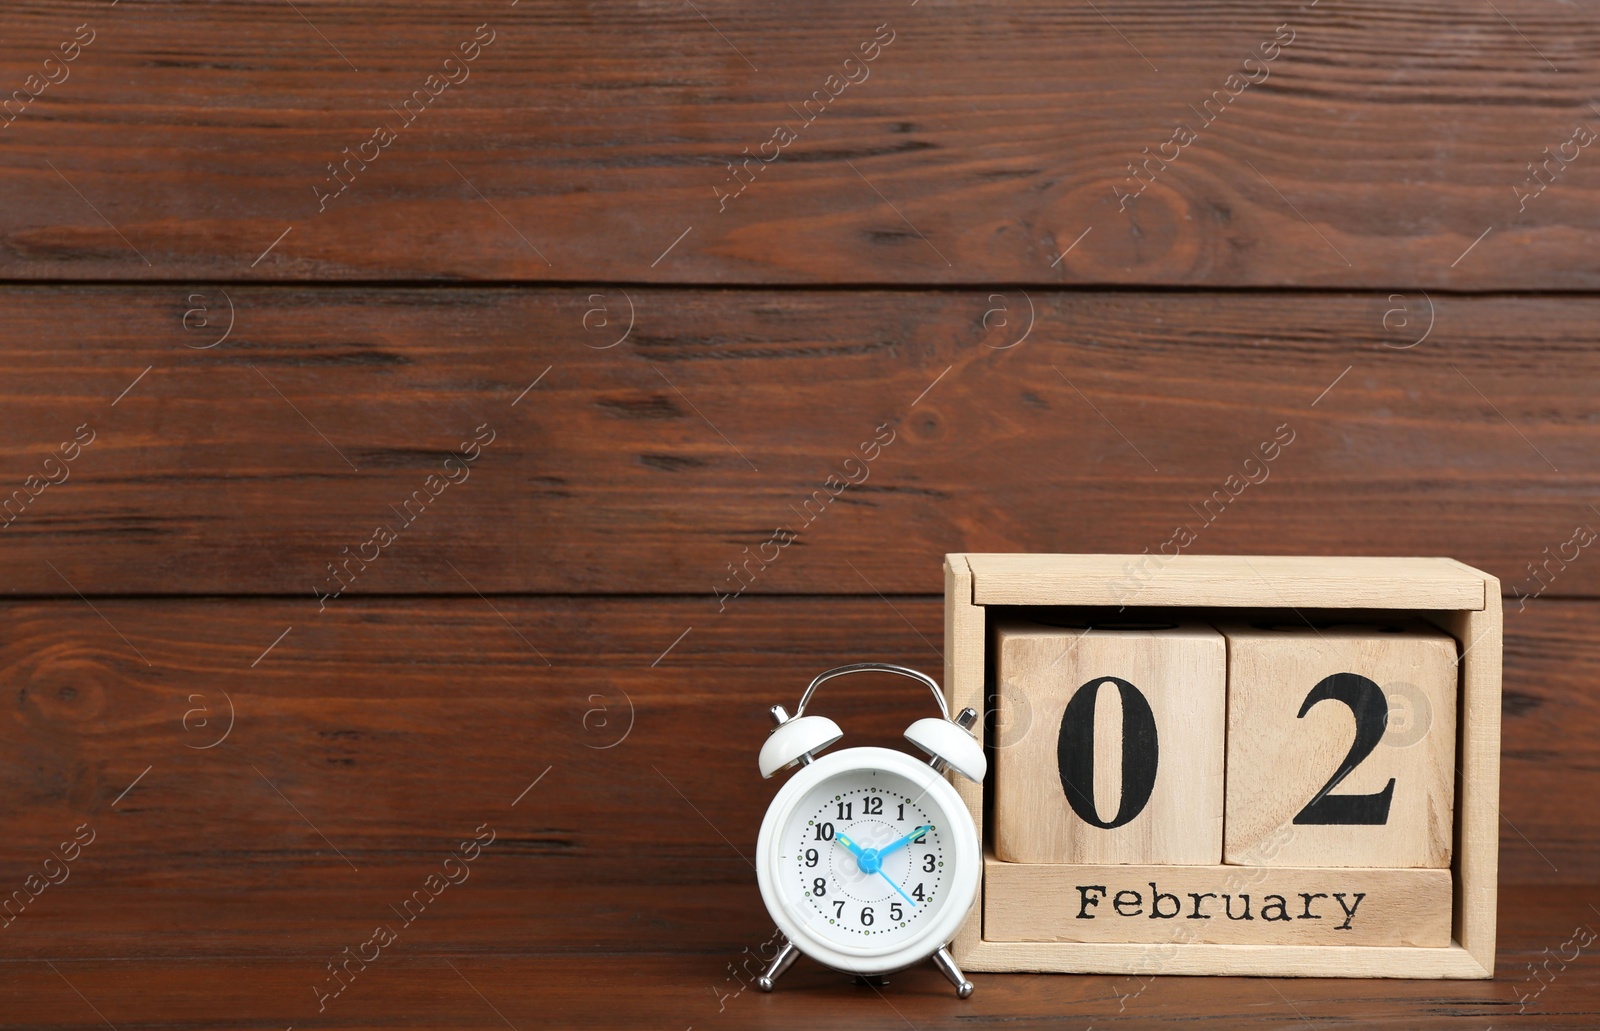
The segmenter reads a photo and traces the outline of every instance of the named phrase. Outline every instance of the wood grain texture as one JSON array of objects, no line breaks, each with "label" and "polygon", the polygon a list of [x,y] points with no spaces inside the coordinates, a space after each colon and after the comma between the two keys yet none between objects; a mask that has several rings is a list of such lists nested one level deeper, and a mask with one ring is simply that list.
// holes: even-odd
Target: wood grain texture
[{"label": "wood grain texture", "polygon": [[[447,890],[417,928],[435,942],[485,941],[507,951],[731,949],[763,940],[769,930],[747,861],[774,784],[761,781],[754,762],[773,702],[791,705],[816,671],[869,657],[937,671],[940,598],[757,598],[725,615],[694,599],[494,598],[445,599],[369,599],[317,619],[310,600],[131,600],[73,601],[7,602],[0,674],[6,693],[0,747],[8,832],[0,838],[0,888],[15,890],[85,820],[98,832],[64,883],[47,888],[0,936],[0,956],[265,955],[288,947],[332,955],[416,890],[463,838],[485,821],[498,832],[466,883]],[[1498,803],[1502,883],[1600,884],[1600,827],[1590,801],[1600,785],[1600,707],[1586,686],[1600,667],[1600,604],[1546,600],[1508,619],[1504,782]],[[894,680],[828,695],[823,713],[841,721],[848,743],[900,747],[914,688]],[[226,691],[239,715],[226,741],[204,750],[225,728]],[[718,884],[736,888],[730,895],[698,895]],[[629,884],[649,896],[617,896]],[[295,628],[257,662],[286,626]]]},{"label": "wood grain texture", "polygon": [[[718,620],[712,607],[676,599],[465,599],[375,603],[316,615],[315,603],[274,601],[104,601],[97,614],[81,601],[18,604],[5,609],[3,759],[8,833],[0,838],[5,892],[20,887],[71,830],[86,821],[99,832],[64,883],[47,888],[0,937],[8,955],[74,952],[257,953],[286,937],[354,948],[482,823],[499,832],[463,885],[450,888],[423,920],[430,934],[461,934],[489,924],[504,949],[675,948],[729,942],[729,919],[683,901],[684,885],[734,882],[745,892],[740,935],[764,919],[749,863],[761,815],[776,788],[755,770],[770,703],[792,705],[815,672],[873,653],[935,671],[940,657],[917,634],[935,635],[938,603],[917,603],[920,630],[905,626],[881,600],[809,601],[778,611],[763,600]],[[853,744],[898,745],[909,707],[932,704],[890,681],[824,695],[819,711],[842,720]],[[654,884],[660,905],[607,901],[608,885]]]},{"label": "wood grain texture", "polygon": [[[986,616],[983,608],[972,604],[972,573],[965,556],[946,554],[943,564],[945,591],[943,602],[943,686],[948,705],[958,711],[969,707],[981,715],[971,729],[986,744],[992,732],[994,713],[985,688],[993,669],[986,663]],[[990,821],[983,817],[987,789],[960,776],[946,773],[971,814],[981,850],[989,850]],[[982,884],[965,921],[951,944],[952,956],[963,966],[981,939]]]},{"label": "wood grain texture", "polygon": [[1170,552],[1150,554],[1041,555],[1019,553],[971,554],[965,557],[974,571],[974,599],[978,604],[999,605],[1171,606],[1244,607],[1274,604],[1298,607],[1347,608],[1482,609],[1483,577],[1454,559],[1435,557],[1184,555],[1176,542]]},{"label": "wood grain texture", "polygon": [[[320,1015],[310,988],[323,957],[283,943],[274,955],[72,960],[0,960],[0,989],[6,1029],[98,1027],[96,1009],[116,1027],[192,1025],[232,1029],[299,1027],[490,1029],[545,1027],[592,1029],[621,1027],[813,1029],[820,1026],[863,1031],[909,1022],[919,1029],[955,1029],[985,1022],[1029,1031],[1110,1026],[1177,1026],[1221,1031],[1246,1026],[1289,1028],[1346,1026],[1395,1031],[1452,1031],[1523,1024],[1562,1031],[1590,1029],[1600,1015],[1600,980],[1591,946],[1565,965],[1548,957],[1573,954],[1574,928],[1600,925],[1584,904],[1600,898],[1600,889],[1517,886],[1502,894],[1504,950],[1495,980],[1445,982],[1377,980],[1354,987],[1349,980],[1167,977],[1158,970],[1135,976],[975,975],[976,993],[959,1001],[930,965],[892,975],[890,985],[875,992],[801,959],[770,996],[748,987],[766,928],[707,952],[587,955],[505,950],[490,933],[463,944],[422,937],[400,943]],[[716,884],[689,890],[688,897],[712,913],[742,909],[736,888]],[[613,897],[619,903],[655,904],[636,889],[620,888]],[[1550,963],[1535,979],[1528,965]]]},{"label": "wood grain texture", "polygon": [[[480,424],[497,433],[464,483],[449,487],[337,604],[370,593],[690,592],[717,604],[714,593],[805,593],[938,592],[940,555],[953,550],[1157,553],[1181,523],[1197,535],[1185,554],[1447,554],[1497,574],[1513,599],[1600,593],[1600,563],[1569,542],[1600,488],[1592,407],[1600,360],[1591,343],[1600,303],[1588,298],[1441,298],[1437,336],[1408,351],[1386,348],[1381,295],[1038,293],[1031,335],[983,317],[1004,307],[1018,321],[1029,304],[1020,294],[768,291],[613,291],[594,301],[592,289],[224,288],[236,314],[232,334],[212,349],[227,325],[223,288],[199,286],[149,288],[6,288],[1,398],[11,415],[0,428],[0,498],[48,474],[44,460],[82,424],[98,434],[61,484],[46,488],[2,534],[0,585],[11,594],[85,595],[282,593],[307,598],[333,588],[327,564],[356,551]],[[1217,516],[1214,496],[1281,432],[1295,439]],[[779,526],[799,534],[787,547],[767,543]]]},{"label": "wood grain texture", "polygon": [[[64,3],[29,3],[14,12],[0,83],[19,91],[82,22],[96,34],[59,85],[47,86],[7,124],[0,276],[8,278],[470,278],[718,282],[1115,283],[1549,289],[1600,285],[1594,156],[1576,145],[1537,182],[1529,170],[1593,120],[1588,86],[1600,69],[1600,35],[1581,11],[1550,5],[1507,13],[1422,0],[1258,9],[1223,3],[1099,5],[826,4],[797,20],[788,5],[494,5],[466,10],[445,2],[287,5],[260,1],[221,5],[126,5],[93,14]],[[463,71],[443,65],[482,23],[493,39]],[[859,48],[887,34],[892,39],[863,67]],[[396,134],[390,145],[362,148],[381,125]],[[1174,160],[1178,126],[1196,135]],[[796,141],[762,149],[784,125]],[[1260,48],[1293,38],[1267,63]],[[441,72],[465,80],[429,88]]]},{"label": "wood grain texture", "polygon": [[1505,629],[1500,594],[1496,582],[1486,581],[1486,607],[1482,610],[1442,614],[1436,623],[1458,640],[1470,642],[1462,654],[1457,753],[1455,871],[1464,888],[1456,896],[1455,928],[1458,940],[1486,970],[1495,964],[1497,905],[1487,886],[1499,883],[1501,854],[1495,843],[1501,821],[1511,825],[1500,798],[1503,770],[1504,713],[1514,705],[1503,683]]},{"label": "wood grain texture", "polygon": [[[1597,297],[1600,232],[1588,140],[1600,31],[1579,8],[1361,1],[1265,10],[1218,3],[789,5],[295,2],[68,4],[34,0],[8,7],[0,76],[0,787],[0,1027],[837,1027],[1115,1024],[1591,1027],[1600,1011],[1592,951],[1551,966],[1600,898],[1598,606],[1600,565],[1592,567]],[[1480,768],[1500,749],[1499,723],[1463,740],[1461,804],[1502,851],[1502,892],[1498,982],[1378,984],[1124,977],[985,977],[965,1004],[929,968],[905,973],[880,997],[801,962],[774,997],[744,988],[769,929],[747,860],[770,789],[753,771],[766,708],[828,665],[870,658],[939,667],[939,555],[959,551],[1153,552],[1193,522],[1193,554],[1450,554],[1501,577],[1507,595],[1503,786]],[[853,742],[898,745],[909,699],[893,692],[830,699]],[[327,966],[394,918],[404,936],[321,1013]],[[1295,442],[1217,518],[1218,491],[1289,431]],[[1494,954],[1494,920],[1472,902],[1473,957]],[[747,162],[782,123],[797,135],[770,164]],[[957,610],[958,649],[982,630]],[[464,840],[495,834],[466,868]]]}]

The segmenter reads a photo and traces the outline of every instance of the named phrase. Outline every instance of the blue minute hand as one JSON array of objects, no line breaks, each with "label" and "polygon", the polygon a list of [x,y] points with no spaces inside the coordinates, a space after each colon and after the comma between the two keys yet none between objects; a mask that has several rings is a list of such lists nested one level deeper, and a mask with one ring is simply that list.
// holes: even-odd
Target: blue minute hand
[{"label": "blue minute hand", "polygon": [[904,898],[909,905],[915,907],[916,903],[900,886],[900,885],[891,878],[880,867],[877,872],[894,887],[897,892]]},{"label": "blue minute hand", "polygon": [[917,828],[908,834],[879,849],[878,854],[882,856],[906,846],[915,838],[933,829],[929,824]]}]

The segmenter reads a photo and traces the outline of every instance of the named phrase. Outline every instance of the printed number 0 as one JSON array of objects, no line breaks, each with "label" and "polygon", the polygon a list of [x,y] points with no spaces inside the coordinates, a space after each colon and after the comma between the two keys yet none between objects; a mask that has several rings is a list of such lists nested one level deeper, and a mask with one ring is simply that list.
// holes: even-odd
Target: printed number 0
[{"label": "printed number 0", "polygon": [[[1129,823],[1143,811],[1153,791],[1158,763],[1157,727],[1148,701],[1134,685],[1117,677],[1100,677],[1083,684],[1065,707],[1058,737],[1057,759],[1062,786],[1071,808],[1085,822],[1102,829],[1113,829]],[[1101,820],[1094,802],[1095,709],[1100,686],[1109,682],[1118,688],[1122,712],[1122,781],[1118,811],[1110,822]]]},{"label": "printed number 0", "polygon": [[1301,719],[1319,702],[1329,700],[1341,701],[1353,712],[1356,724],[1355,736],[1343,761],[1326,783],[1294,818],[1293,823],[1303,825],[1382,825],[1387,823],[1395,782],[1393,777],[1380,792],[1361,795],[1334,795],[1328,794],[1372,752],[1384,735],[1387,725],[1387,701],[1381,688],[1371,680],[1357,674],[1345,672],[1334,674],[1322,680],[1306,696],[1298,714]]}]

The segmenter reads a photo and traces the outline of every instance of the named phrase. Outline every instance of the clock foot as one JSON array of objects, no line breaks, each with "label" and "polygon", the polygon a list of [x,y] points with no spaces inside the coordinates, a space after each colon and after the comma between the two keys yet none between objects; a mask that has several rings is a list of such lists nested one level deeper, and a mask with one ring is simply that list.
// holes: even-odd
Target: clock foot
[{"label": "clock foot", "polygon": [[941,948],[931,957],[938,968],[956,987],[956,991],[959,998],[966,999],[972,994],[974,986],[964,975],[956,963],[947,946]]},{"label": "clock foot", "polygon": [[757,979],[756,983],[758,988],[764,992],[771,992],[777,979],[793,964],[799,953],[797,948],[790,942],[785,941],[781,949],[765,970]]},{"label": "clock foot", "polygon": [[871,975],[855,974],[852,979],[854,984],[875,987],[883,987],[888,986],[889,982],[887,977],[882,975]]}]

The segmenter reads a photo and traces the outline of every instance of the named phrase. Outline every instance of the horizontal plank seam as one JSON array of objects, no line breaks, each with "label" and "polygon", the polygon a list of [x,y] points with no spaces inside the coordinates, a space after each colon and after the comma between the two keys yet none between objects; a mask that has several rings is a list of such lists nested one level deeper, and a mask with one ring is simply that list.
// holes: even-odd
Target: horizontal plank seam
[{"label": "horizontal plank seam", "polygon": [[[0,958],[0,969],[52,961],[71,963],[209,963],[213,962],[268,963],[301,962],[304,958],[304,952],[238,953],[128,956],[124,955],[53,955],[33,957],[12,956]],[[541,957],[564,958],[575,956],[656,956],[671,955],[716,957],[726,955],[727,949],[699,948],[610,951],[596,951],[579,945],[569,949],[511,950],[485,945],[411,953],[404,958],[411,960],[435,960],[443,956],[474,955],[501,957]],[[1531,944],[1522,949],[1506,949],[1511,954],[1532,953]],[[1551,887],[1547,884],[1501,885],[1502,889],[1509,887]]]},{"label": "horizontal plank seam", "polygon": [[[694,281],[690,282],[605,279],[319,279],[231,279],[196,277],[165,279],[0,279],[0,289],[29,289],[52,288],[170,289],[173,285],[327,291],[357,289],[444,291],[612,288],[673,292],[882,293],[941,293],[1022,290],[1036,290],[1063,293],[1099,293],[1201,295],[1340,296],[1398,291],[1422,292],[1424,288],[1403,282],[1384,282],[1379,285],[1315,286],[1138,284],[1090,281],[1065,283],[1032,281],[864,282],[788,283]],[[1600,298],[1600,290],[1570,289],[1451,289],[1432,287],[1429,295],[1460,298],[1577,299]]]},{"label": "horizontal plank seam", "polygon": [[[351,595],[352,600],[391,601],[439,599],[516,598],[615,600],[701,600],[713,605],[715,599],[707,600],[706,592],[556,592],[509,590],[484,590],[480,592],[392,592]],[[100,593],[86,589],[80,597],[111,601],[201,601],[205,600],[256,601],[304,600],[304,592],[185,593],[181,592],[120,592]],[[913,601],[944,601],[943,592],[827,592],[745,593],[741,598],[774,601],[818,599],[869,599],[882,598]],[[0,603],[19,602],[79,600],[79,594],[19,592],[0,594]],[[1600,594],[1562,594],[1546,593],[1538,596],[1535,606],[1551,602],[1600,602]],[[1502,600],[1516,600],[1514,595],[1502,593]]]},{"label": "horizontal plank seam", "polygon": [[[653,599],[705,601],[707,605],[715,605],[715,600],[702,591],[686,592],[559,592],[504,590],[486,590],[479,592],[392,592],[351,595],[351,600],[384,600],[512,598],[649,600]],[[83,591],[83,597],[115,601],[166,600],[216,600],[305,601],[304,592],[252,592],[230,593],[128,592],[98,593]],[[942,602],[944,594],[932,592],[863,592],[845,592],[746,593],[740,599],[794,600],[817,599],[872,599],[883,598]],[[0,595],[0,602],[78,600],[80,595],[72,593],[20,593]]]}]

